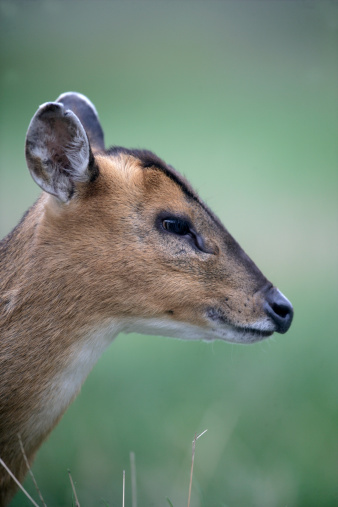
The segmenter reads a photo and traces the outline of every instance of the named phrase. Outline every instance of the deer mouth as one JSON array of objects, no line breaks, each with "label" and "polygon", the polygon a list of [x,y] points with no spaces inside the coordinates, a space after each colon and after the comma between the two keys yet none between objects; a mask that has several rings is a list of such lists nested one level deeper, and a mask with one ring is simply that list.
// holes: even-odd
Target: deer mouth
[{"label": "deer mouth", "polygon": [[217,337],[229,342],[246,344],[260,341],[269,337],[274,333],[275,328],[271,321],[267,318],[263,318],[250,325],[244,326],[232,323],[229,318],[225,315],[221,309],[209,308],[206,313],[207,318],[212,325],[212,332],[217,335]]}]

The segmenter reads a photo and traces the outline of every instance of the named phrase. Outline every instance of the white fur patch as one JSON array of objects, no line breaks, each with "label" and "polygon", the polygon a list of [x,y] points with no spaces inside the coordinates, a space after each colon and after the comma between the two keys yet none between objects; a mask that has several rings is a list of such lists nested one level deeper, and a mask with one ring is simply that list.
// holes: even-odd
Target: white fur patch
[{"label": "white fur patch", "polygon": [[211,321],[209,327],[207,324],[203,327],[193,325],[182,322],[178,322],[170,319],[144,319],[140,318],[131,320],[123,325],[123,331],[128,333],[133,332],[178,338],[190,340],[197,340],[212,341],[216,339],[220,339],[232,343],[252,343],[260,340],[265,337],[249,331],[251,330],[273,333],[275,329],[273,323],[267,318],[261,319],[250,325],[250,329],[242,328],[238,328],[234,326],[225,324],[218,324]]},{"label": "white fur patch", "polygon": [[[47,389],[44,393],[39,414],[33,416],[27,424],[30,432],[37,435],[49,431],[57,421],[77,394],[86,378],[101,355],[120,331],[128,333],[132,332],[173,337],[191,340],[200,340],[211,341],[218,339],[234,343],[252,343],[263,338],[245,329],[240,329],[230,325],[210,323],[210,328],[207,324],[203,328],[195,325],[178,322],[170,318],[154,319],[139,318],[121,321],[116,319],[94,328],[83,337],[78,339],[74,344],[70,352],[68,361],[63,370],[56,374],[51,380]],[[251,329],[273,332],[273,327],[268,319],[263,319],[251,325]]]},{"label": "white fur patch", "polygon": [[84,337],[80,338],[74,343],[70,353],[68,361],[63,370],[57,373],[50,381],[43,395],[39,412],[32,415],[31,419],[27,423],[31,438],[43,434],[51,429],[78,393],[83,383],[103,352],[111,343],[121,329],[117,321],[111,321],[109,324],[97,329],[93,330]]},{"label": "white fur patch", "polygon": [[127,333],[135,332],[143,334],[162,336],[178,338],[190,340],[199,340],[208,339],[208,331],[198,326],[163,318],[164,319],[156,318],[151,319],[143,318],[139,318],[137,319],[132,319],[124,324],[123,331]]}]

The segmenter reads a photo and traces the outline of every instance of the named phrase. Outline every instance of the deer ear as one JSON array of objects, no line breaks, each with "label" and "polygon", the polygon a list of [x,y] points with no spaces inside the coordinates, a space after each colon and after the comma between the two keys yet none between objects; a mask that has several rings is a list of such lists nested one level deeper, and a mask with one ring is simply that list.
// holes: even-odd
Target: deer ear
[{"label": "deer ear", "polygon": [[105,148],[104,143],[104,135],[98,116],[96,109],[90,100],[85,96],[76,92],[68,92],[59,96],[56,102],[61,103],[68,109],[74,112],[79,119],[87,134],[93,152],[98,151],[104,151]]},{"label": "deer ear", "polygon": [[31,174],[36,183],[45,191],[57,197],[64,202],[69,201],[74,194],[78,183],[92,182],[98,176],[98,170],[95,164],[87,135],[78,117],[71,111],[66,109],[63,104],[50,102],[40,106],[30,123],[26,138],[26,161]]}]

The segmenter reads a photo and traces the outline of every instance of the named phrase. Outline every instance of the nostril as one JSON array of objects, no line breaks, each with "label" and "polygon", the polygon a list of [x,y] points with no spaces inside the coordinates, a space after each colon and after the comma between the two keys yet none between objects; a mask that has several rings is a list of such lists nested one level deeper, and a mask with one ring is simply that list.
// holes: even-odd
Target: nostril
[{"label": "nostril", "polygon": [[276,288],[272,287],[266,294],[266,299],[264,304],[264,308],[266,313],[274,323],[276,328],[276,331],[280,333],[285,333],[289,328],[291,324],[293,317],[293,308],[291,304],[285,296]]},{"label": "nostril", "polygon": [[290,310],[289,307],[285,306],[286,305],[281,305],[274,303],[271,306],[272,309],[279,317],[284,318],[288,315]]}]

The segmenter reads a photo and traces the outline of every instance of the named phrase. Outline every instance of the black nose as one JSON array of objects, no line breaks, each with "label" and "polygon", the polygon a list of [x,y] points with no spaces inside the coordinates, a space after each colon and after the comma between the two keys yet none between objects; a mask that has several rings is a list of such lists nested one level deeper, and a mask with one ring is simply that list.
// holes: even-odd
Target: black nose
[{"label": "black nose", "polygon": [[276,331],[280,333],[285,333],[289,328],[291,324],[293,317],[293,308],[291,304],[288,300],[277,288],[271,287],[266,294],[266,297],[264,305],[264,309],[267,315],[272,319],[276,326]]}]

